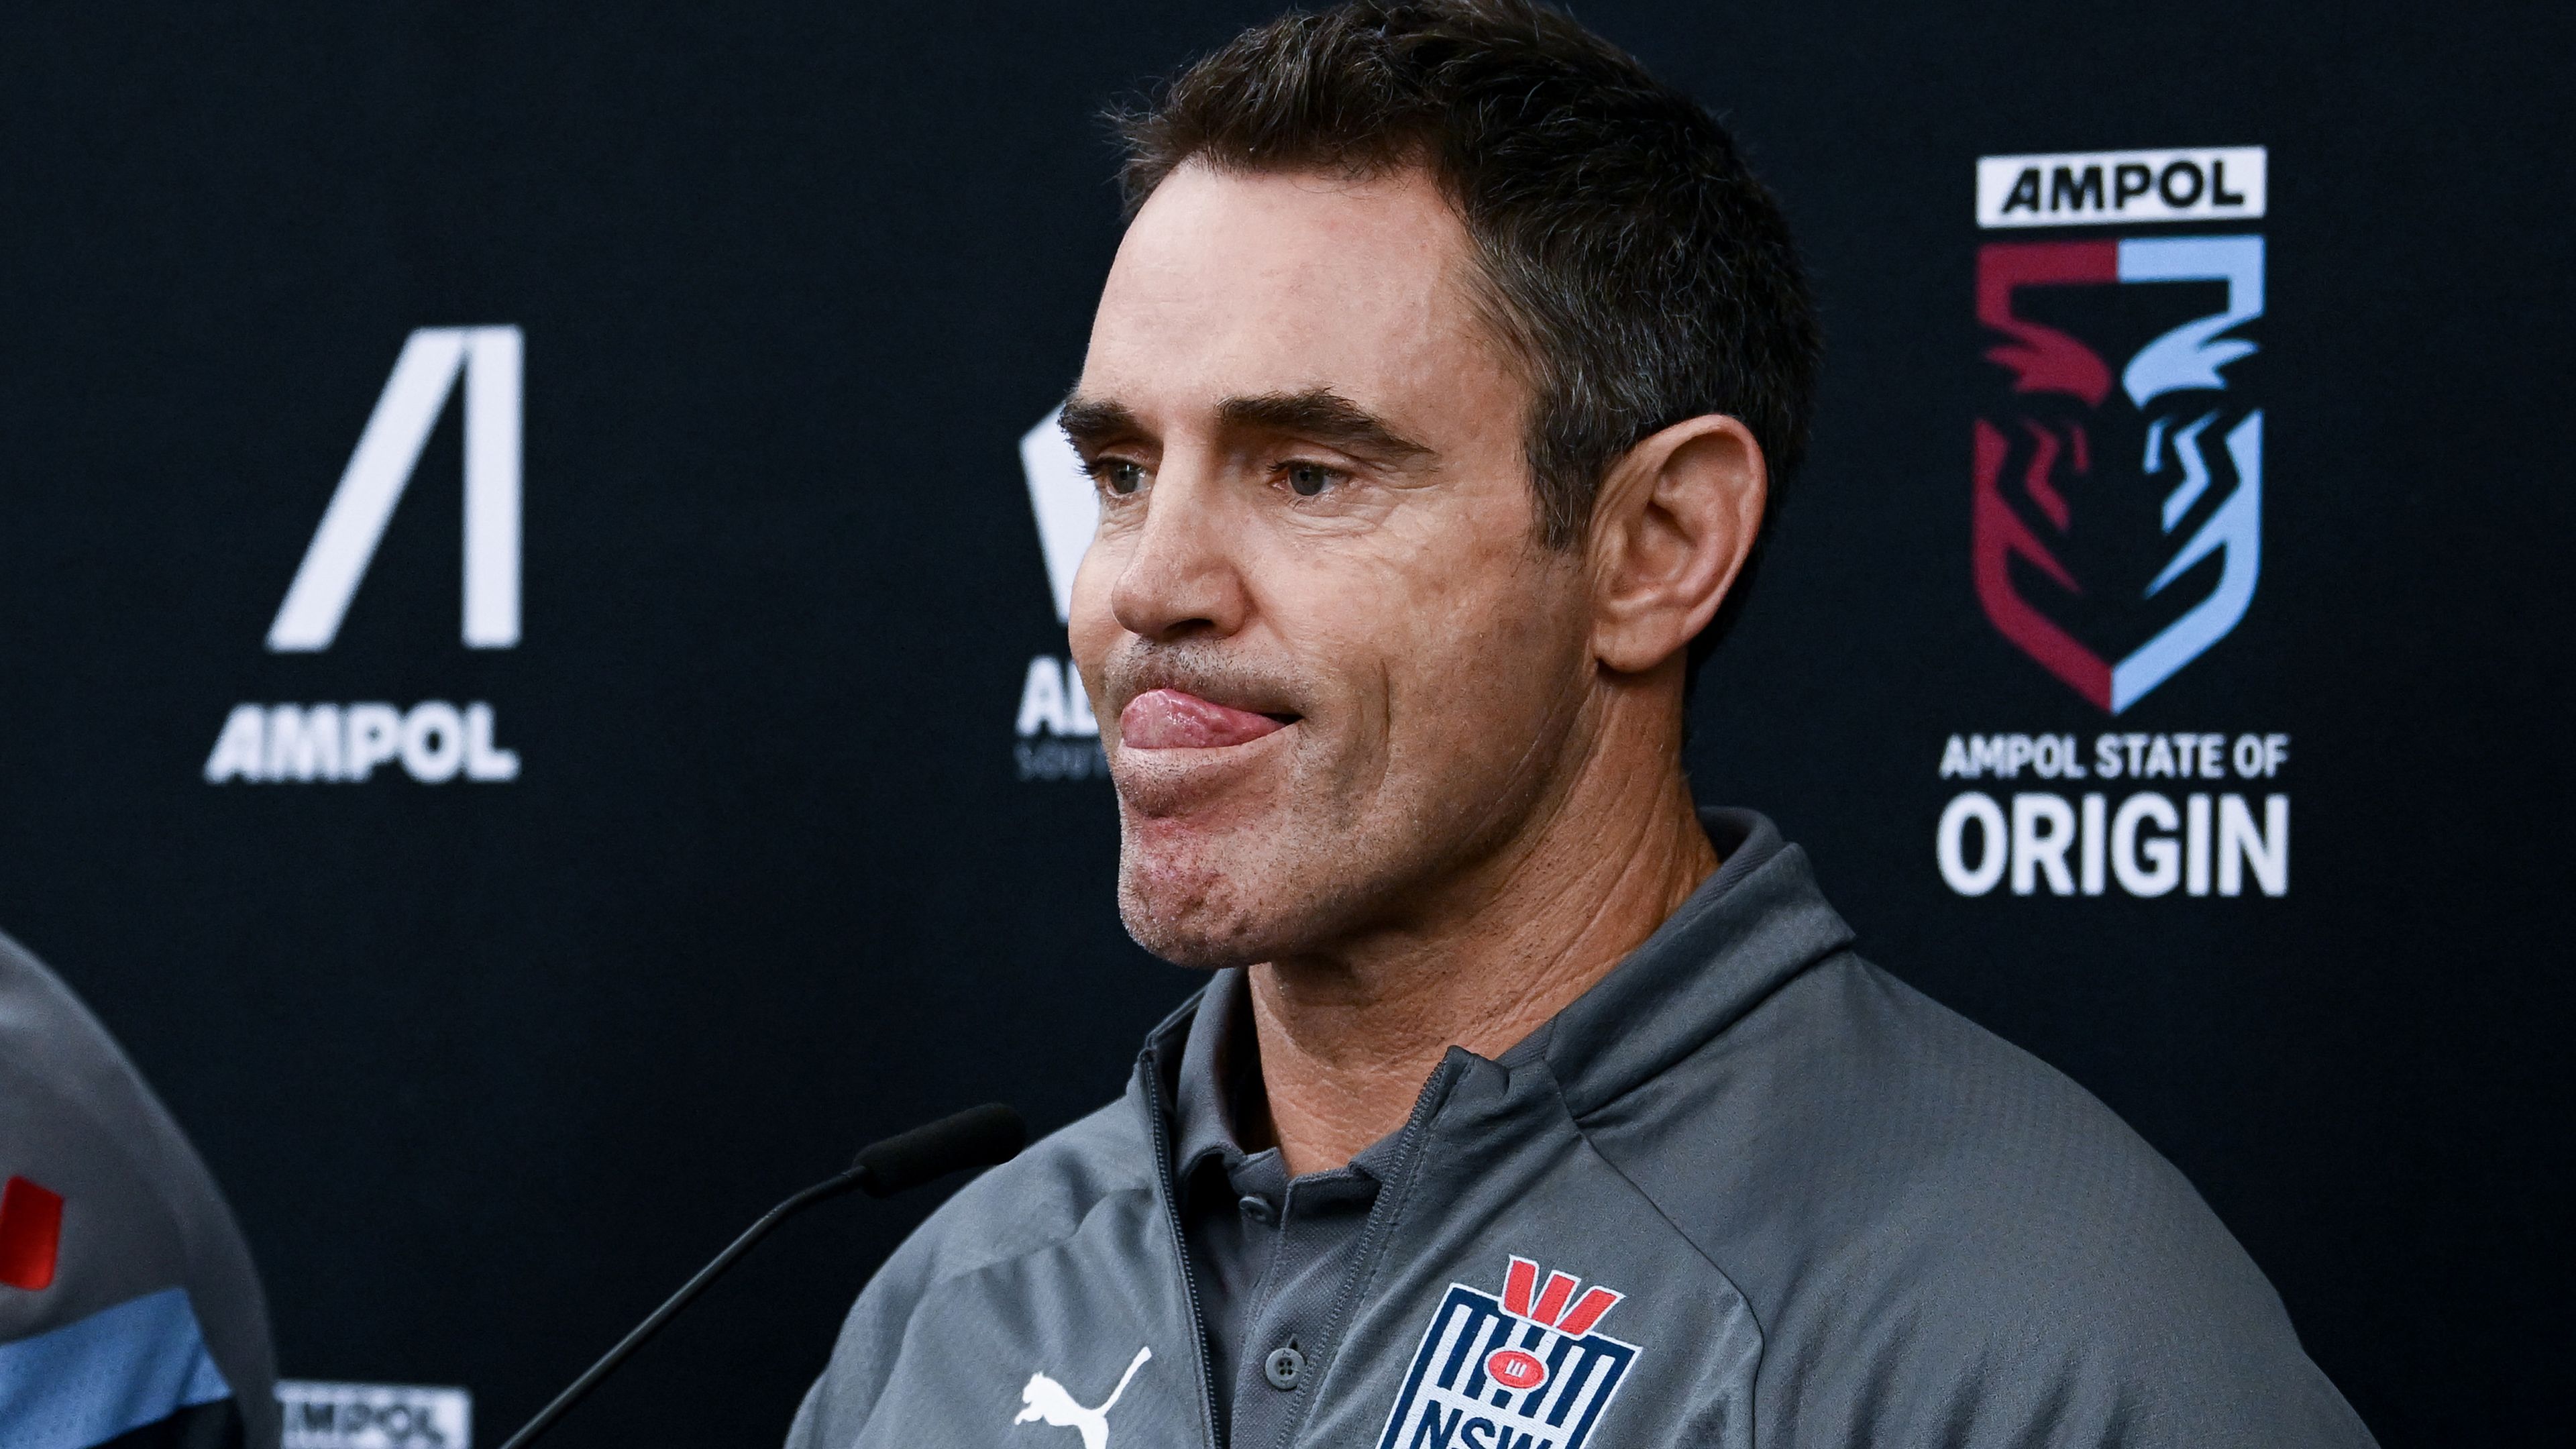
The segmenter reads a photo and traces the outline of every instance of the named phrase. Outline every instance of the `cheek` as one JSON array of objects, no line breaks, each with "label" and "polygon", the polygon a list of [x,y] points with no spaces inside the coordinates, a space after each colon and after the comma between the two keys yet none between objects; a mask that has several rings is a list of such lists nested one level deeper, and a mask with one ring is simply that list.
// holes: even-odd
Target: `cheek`
[{"label": "cheek", "polygon": [[1516,733],[1575,683],[1584,659],[1587,610],[1581,607],[1581,574],[1573,556],[1540,552],[1525,531],[1493,529],[1478,537],[1476,550],[1448,585],[1419,601],[1422,636],[1417,656],[1424,666],[1416,671],[1421,706],[1444,714],[1469,707],[1490,711],[1490,728]]},{"label": "cheek", "polygon": [[1520,747],[1520,742],[1571,692],[1586,655],[1581,613],[1570,595],[1570,571],[1533,557],[1518,537],[1488,541],[1468,557],[1451,547],[1340,579],[1317,602],[1329,599],[1332,624],[1316,632],[1348,683],[1370,701],[1368,712],[1396,755],[1437,758]]},{"label": "cheek", "polygon": [[1404,566],[1412,592],[1408,610],[1419,623],[1426,645],[1438,641],[1467,654],[1466,662],[1502,663],[1487,651],[1504,650],[1517,658],[1560,631],[1569,590],[1578,579],[1573,556],[1543,551],[1534,539],[1537,523],[1526,484],[1489,484],[1440,519],[1425,519]]},{"label": "cheek", "polygon": [[1439,721],[1443,735],[1430,741],[1430,748],[1465,754],[1493,748],[1516,749],[1554,704],[1568,695],[1581,656],[1580,641],[1565,621],[1560,601],[1543,588],[1521,587],[1482,596],[1461,596],[1442,601],[1447,607],[1425,609],[1419,639],[1400,677],[1407,688],[1400,701],[1412,715]]}]

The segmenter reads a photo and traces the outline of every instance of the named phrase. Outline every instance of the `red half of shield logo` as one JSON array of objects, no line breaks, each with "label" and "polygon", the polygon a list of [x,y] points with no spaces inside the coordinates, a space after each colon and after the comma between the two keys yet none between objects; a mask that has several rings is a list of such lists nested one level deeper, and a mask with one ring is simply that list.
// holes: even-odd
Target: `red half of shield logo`
[{"label": "red half of shield logo", "polygon": [[[2023,287],[2115,284],[2118,280],[2117,243],[2107,242],[1987,246],[1980,252],[1977,294],[1978,321],[2007,340],[1986,350],[1986,358],[2013,371],[2015,395],[2058,395],[2089,411],[2100,407],[2111,391],[2110,368],[2097,353],[2069,333],[2017,316],[2014,296]],[[2012,578],[2011,560],[2019,558],[2072,595],[2085,589],[2000,492],[2010,441],[1993,423],[1982,417],[1975,421],[1973,526],[1974,582],[1981,605],[2001,634],[2096,706],[2110,710],[2110,665],[2025,599]],[[2074,419],[2018,419],[2032,443],[2019,485],[2032,506],[2061,533],[2072,523],[2070,504],[2057,485],[2060,467],[2078,475],[2091,473],[2090,429],[2080,415]]]}]

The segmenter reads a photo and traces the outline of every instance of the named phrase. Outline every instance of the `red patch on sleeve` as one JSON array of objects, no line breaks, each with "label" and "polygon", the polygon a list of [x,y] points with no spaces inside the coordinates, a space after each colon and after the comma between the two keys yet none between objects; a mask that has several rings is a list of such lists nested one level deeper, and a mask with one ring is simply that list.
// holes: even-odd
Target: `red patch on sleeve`
[{"label": "red patch on sleeve", "polygon": [[28,1291],[43,1290],[53,1282],[56,1271],[63,1203],[62,1196],[24,1177],[11,1176],[0,1189],[0,1283]]}]

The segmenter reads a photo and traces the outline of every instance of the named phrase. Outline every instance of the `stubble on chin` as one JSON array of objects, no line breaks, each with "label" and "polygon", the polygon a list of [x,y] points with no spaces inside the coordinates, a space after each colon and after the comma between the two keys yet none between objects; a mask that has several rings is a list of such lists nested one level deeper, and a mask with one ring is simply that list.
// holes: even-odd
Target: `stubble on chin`
[{"label": "stubble on chin", "polygon": [[1259,956],[1246,954],[1264,934],[1236,870],[1229,870],[1223,843],[1181,838],[1166,824],[1123,812],[1118,905],[1124,926],[1139,945],[1155,956],[1179,966],[1210,970],[1253,963]]},{"label": "stubble on chin", "polygon": [[1324,852],[1296,823],[1272,822],[1203,835],[1123,812],[1119,902],[1123,924],[1141,947],[1171,964],[1210,970],[1251,965],[1310,948],[1318,938],[1332,935],[1340,912],[1318,883],[1330,879]]}]

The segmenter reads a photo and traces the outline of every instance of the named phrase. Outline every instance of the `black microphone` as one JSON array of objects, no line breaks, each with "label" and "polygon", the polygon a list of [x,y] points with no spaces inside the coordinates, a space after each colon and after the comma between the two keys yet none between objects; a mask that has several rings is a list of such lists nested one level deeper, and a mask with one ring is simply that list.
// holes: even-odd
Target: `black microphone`
[{"label": "black microphone", "polygon": [[534,1441],[737,1260],[787,1218],[814,1204],[856,1190],[882,1199],[956,1171],[1004,1163],[1019,1152],[1026,1140],[1025,1124],[1014,1108],[998,1103],[974,1107],[862,1148],[850,1169],[795,1194],[770,1210],[502,1445],[500,1449],[522,1449]]}]

